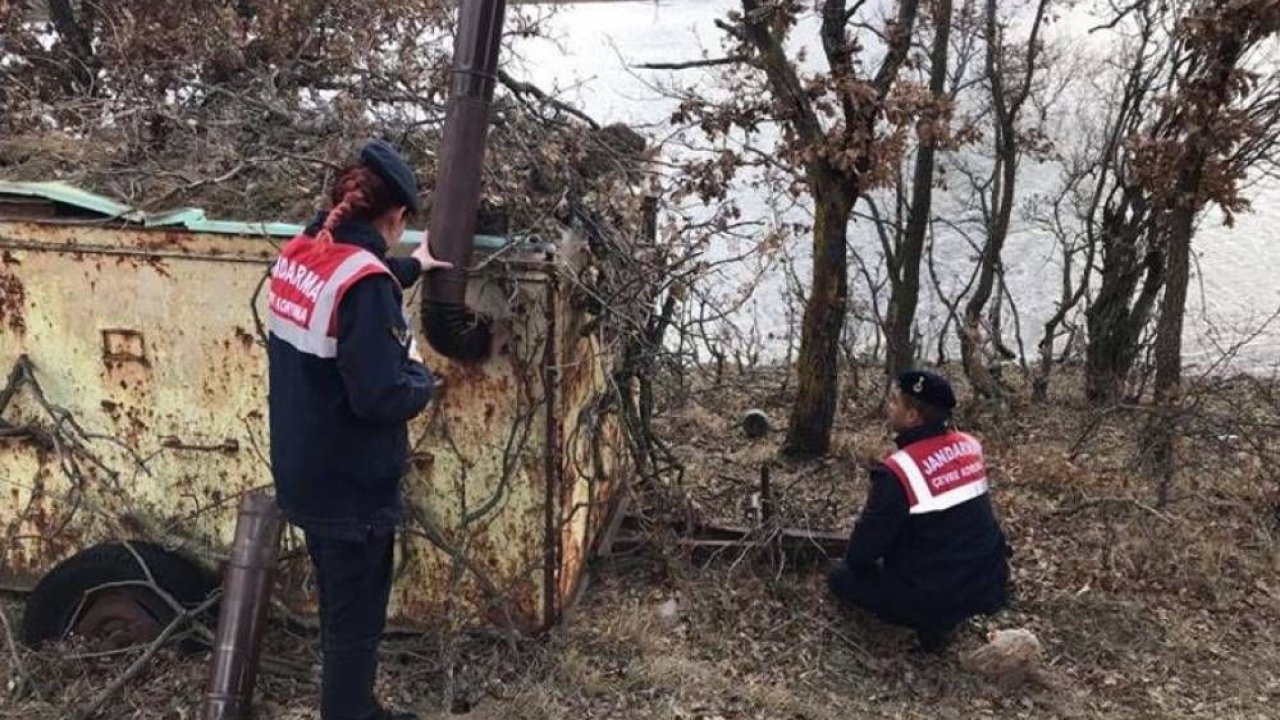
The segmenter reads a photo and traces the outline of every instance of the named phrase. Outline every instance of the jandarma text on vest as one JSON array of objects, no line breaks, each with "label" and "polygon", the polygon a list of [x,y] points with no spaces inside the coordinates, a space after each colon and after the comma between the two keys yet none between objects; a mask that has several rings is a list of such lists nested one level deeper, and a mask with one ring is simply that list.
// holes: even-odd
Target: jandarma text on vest
[{"label": "jandarma text on vest", "polygon": [[314,303],[317,300],[325,281],[319,275],[300,263],[291,260],[285,257],[279,257],[273,268],[272,277],[292,286]]},{"label": "jandarma text on vest", "polygon": [[981,457],[981,446],[970,438],[964,438],[931,453],[922,464],[922,469],[925,475],[932,475],[948,463],[966,455],[973,455]]}]

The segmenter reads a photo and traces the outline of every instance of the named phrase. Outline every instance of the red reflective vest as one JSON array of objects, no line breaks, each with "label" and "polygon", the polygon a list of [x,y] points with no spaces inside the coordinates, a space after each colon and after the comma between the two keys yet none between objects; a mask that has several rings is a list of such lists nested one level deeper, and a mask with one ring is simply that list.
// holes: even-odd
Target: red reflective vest
[{"label": "red reflective vest", "polygon": [[907,495],[910,515],[942,511],[983,495],[989,490],[981,443],[970,435],[955,431],[950,431],[942,435],[917,441],[886,457],[883,462],[896,477]]},{"label": "red reflective vest", "polygon": [[268,302],[269,313],[268,324],[271,333],[301,352],[323,358],[335,358],[337,354],[337,308],[347,289],[360,279],[379,273],[391,274],[384,264],[371,252],[350,244],[336,243],[323,247],[308,235],[298,235],[283,248],[271,271]]}]

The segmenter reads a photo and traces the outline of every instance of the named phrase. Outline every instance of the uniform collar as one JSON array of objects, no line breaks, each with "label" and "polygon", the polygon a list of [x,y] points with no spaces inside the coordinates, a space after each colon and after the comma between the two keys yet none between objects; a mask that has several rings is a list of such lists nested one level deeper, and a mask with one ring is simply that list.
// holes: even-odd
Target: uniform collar
[{"label": "uniform collar", "polygon": [[921,425],[906,430],[898,434],[895,438],[895,443],[899,449],[903,448],[921,440],[942,435],[949,431],[949,424],[945,421],[941,422]]},{"label": "uniform collar", "polygon": [[[384,257],[388,249],[387,243],[379,231],[366,221],[362,220],[348,219],[337,226],[334,231],[334,238],[336,242],[354,245],[371,252],[380,258]],[[314,237],[322,227],[326,214],[322,212],[315,217],[304,231],[306,235]]]}]

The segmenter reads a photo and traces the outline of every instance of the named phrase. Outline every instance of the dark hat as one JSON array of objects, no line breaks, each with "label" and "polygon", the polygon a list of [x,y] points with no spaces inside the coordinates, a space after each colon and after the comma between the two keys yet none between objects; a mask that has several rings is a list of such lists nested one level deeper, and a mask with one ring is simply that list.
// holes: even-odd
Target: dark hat
[{"label": "dark hat", "polygon": [[951,386],[947,379],[937,374],[926,371],[911,370],[901,373],[897,379],[897,383],[902,393],[926,405],[945,410],[952,410],[957,403]]},{"label": "dark hat", "polygon": [[364,146],[360,154],[360,161],[376,172],[386,183],[398,200],[413,213],[417,213],[419,209],[418,188],[414,173],[401,155],[388,143],[379,139],[372,139]]}]

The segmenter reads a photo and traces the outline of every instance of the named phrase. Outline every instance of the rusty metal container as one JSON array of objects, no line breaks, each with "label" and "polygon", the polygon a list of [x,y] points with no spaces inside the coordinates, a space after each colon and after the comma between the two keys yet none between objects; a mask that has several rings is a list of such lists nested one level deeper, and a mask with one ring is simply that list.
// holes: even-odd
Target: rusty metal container
[{"label": "rusty metal container", "polygon": [[[125,538],[150,539],[201,557],[211,568],[228,558],[241,496],[270,484],[266,402],[266,355],[261,336],[267,264],[297,226],[210,222],[197,210],[153,216],[59,184],[0,183],[0,379],[27,356],[35,382],[15,382],[0,392],[0,587],[29,588],[54,564],[88,545]],[[575,309],[568,274],[586,257],[579,239],[569,231],[545,241],[476,237],[465,303],[512,330],[505,344],[483,363],[457,363],[437,354],[419,337],[428,365],[447,382],[446,390],[410,428],[413,457],[405,486],[412,521],[398,546],[389,624],[412,630],[437,625],[450,607],[534,631],[554,623],[577,587],[594,538],[612,507],[613,488],[627,468],[619,424],[612,412],[609,345]],[[292,611],[314,615],[313,581],[299,531],[287,530],[275,590]],[[417,289],[406,300],[413,327],[419,330]]]}]

